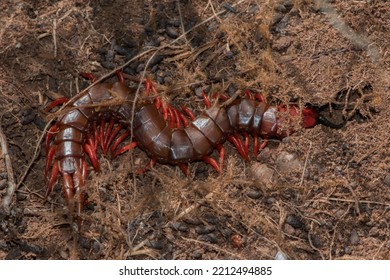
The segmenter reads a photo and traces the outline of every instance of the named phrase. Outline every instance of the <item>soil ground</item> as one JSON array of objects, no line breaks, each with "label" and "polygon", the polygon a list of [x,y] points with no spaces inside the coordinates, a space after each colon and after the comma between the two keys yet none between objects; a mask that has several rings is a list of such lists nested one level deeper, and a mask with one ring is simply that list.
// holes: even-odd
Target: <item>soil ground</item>
[{"label": "soil ground", "polygon": [[[8,143],[8,151],[18,188],[12,199],[9,211],[0,210],[0,259],[271,259],[278,258],[301,259],[390,259],[390,133],[390,74],[390,6],[388,1],[294,0],[275,1],[257,0],[226,1],[184,0],[145,1],[105,0],[94,1],[72,0],[13,0],[0,3],[0,124]],[[144,152],[137,149],[113,160],[99,155],[102,173],[90,172],[87,181],[88,203],[83,211],[81,229],[77,234],[73,229],[59,184],[46,201],[45,158],[44,147],[40,140],[51,116],[43,110],[49,102],[61,96],[72,97],[89,84],[78,76],[80,72],[90,72],[99,77],[131,60],[124,69],[134,86],[143,74],[154,81],[159,92],[174,106],[185,105],[198,112],[205,108],[199,94],[202,89],[209,93],[250,89],[262,93],[269,103],[321,106],[327,116],[337,122],[347,121],[341,129],[333,129],[322,125],[299,131],[282,141],[273,141],[255,158],[245,162],[230,144],[226,144],[226,163],[221,177],[202,161],[190,164],[191,179],[186,178],[177,166],[159,164],[151,171],[141,175],[133,173],[149,160]],[[10,178],[4,160],[6,147],[2,142],[0,170],[0,201],[5,200]]]}]

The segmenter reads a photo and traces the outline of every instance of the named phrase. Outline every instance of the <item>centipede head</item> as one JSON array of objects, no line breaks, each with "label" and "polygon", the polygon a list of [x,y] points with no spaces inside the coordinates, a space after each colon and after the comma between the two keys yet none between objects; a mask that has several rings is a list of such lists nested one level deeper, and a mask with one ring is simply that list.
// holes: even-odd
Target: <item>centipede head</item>
[{"label": "centipede head", "polygon": [[301,114],[302,118],[302,127],[305,128],[311,128],[318,124],[319,113],[317,108],[306,107],[302,110]]}]

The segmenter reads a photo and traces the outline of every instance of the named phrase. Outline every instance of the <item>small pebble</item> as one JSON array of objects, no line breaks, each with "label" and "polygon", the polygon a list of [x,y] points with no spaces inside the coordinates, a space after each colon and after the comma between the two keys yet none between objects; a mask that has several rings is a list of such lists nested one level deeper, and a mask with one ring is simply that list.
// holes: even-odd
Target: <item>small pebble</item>
[{"label": "small pebble", "polygon": [[194,259],[200,259],[202,256],[204,252],[204,251],[203,249],[200,249],[193,251],[192,254],[191,254]]},{"label": "small pebble", "polygon": [[195,94],[198,98],[202,98],[202,96],[203,88],[201,87],[197,87],[195,90]]},{"label": "small pebble", "polygon": [[91,243],[89,239],[84,237],[80,235],[79,240],[78,239],[79,243],[79,244],[82,248],[86,249],[90,249],[91,247]]},{"label": "small pebble", "polygon": [[285,6],[281,4],[277,4],[274,9],[276,9],[274,10],[281,13],[285,13],[287,10]]},{"label": "small pebble", "polygon": [[290,225],[286,223],[285,225],[284,223],[284,232],[289,235],[294,235],[295,233],[295,229]]},{"label": "small pebble", "polygon": [[155,55],[150,61],[148,65],[149,68],[154,66],[155,65],[159,64],[164,58],[164,55]]},{"label": "small pebble", "polygon": [[237,12],[236,8],[227,3],[224,3],[223,5],[223,9],[224,8],[228,11],[232,13],[237,13]]},{"label": "small pebble", "polygon": [[356,245],[358,244],[360,239],[356,230],[354,228],[351,232],[350,238],[350,242],[352,245]]},{"label": "small pebble", "polygon": [[285,253],[279,250],[278,251],[276,254],[274,259],[277,260],[287,260],[290,258]]},{"label": "small pebble", "polygon": [[92,250],[95,252],[100,252],[102,248],[102,244],[96,240],[94,240],[92,244]]},{"label": "small pebble", "polygon": [[390,187],[390,173],[387,173],[384,179],[384,184],[388,187]]},{"label": "small pebble", "polygon": [[43,131],[46,125],[46,122],[40,117],[38,116],[34,118],[33,122],[39,130]]},{"label": "small pebble", "polygon": [[169,26],[166,28],[166,32],[168,36],[174,39],[178,37],[179,37],[179,33],[178,33],[176,28],[171,26]]},{"label": "small pebble", "polygon": [[143,63],[142,63],[138,64],[138,65],[136,69],[136,72],[139,73],[144,70],[145,66]]},{"label": "small pebble", "polygon": [[248,197],[252,199],[258,199],[262,196],[261,192],[254,190],[250,191],[247,194]]},{"label": "small pebble", "polygon": [[264,163],[270,162],[273,154],[270,148],[266,147],[260,151],[257,157],[257,161]]},{"label": "small pebble", "polygon": [[180,20],[176,19],[171,19],[167,21],[167,24],[177,27],[180,27],[181,23]]},{"label": "small pebble", "polygon": [[288,215],[286,219],[286,223],[290,225],[296,229],[305,227],[304,226],[304,224],[299,217],[293,214],[289,215]]},{"label": "small pebble", "polygon": [[216,230],[216,227],[212,225],[207,225],[205,226],[197,226],[195,229],[195,231],[199,234],[208,234]]},{"label": "small pebble", "polygon": [[210,234],[201,235],[197,238],[201,241],[207,242],[215,244],[218,243],[218,240],[215,234],[213,233],[208,233]]},{"label": "small pebble", "polygon": [[162,242],[161,242],[154,240],[150,240],[147,244],[148,247],[159,250],[163,249],[163,246]]},{"label": "small pebble", "polygon": [[26,125],[29,124],[34,121],[35,117],[36,117],[35,113],[34,113],[27,115],[21,118],[21,121],[20,121],[22,125]]},{"label": "small pebble", "polygon": [[219,230],[222,235],[226,238],[230,237],[232,234],[232,230],[228,228],[223,228]]},{"label": "small pebble", "polygon": [[17,191],[16,193],[16,197],[18,201],[22,201],[26,199],[27,197],[27,195],[25,193]]},{"label": "small pebble", "polygon": [[179,222],[172,222],[170,225],[170,226],[172,229],[184,232],[187,232],[188,231],[188,227],[184,224]]},{"label": "small pebble", "polygon": [[183,221],[185,221],[185,223],[192,225],[200,225],[202,223],[199,219],[195,218],[187,218]]},{"label": "small pebble", "polygon": [[229,52],[228,50],[225,54],[228,59],[229,59],[233,58],[234,54],[233,52],[229,50]]},{"label": "small pebble", "polygon": [[203,217],[205,221],[206,221],[211,224],[217,224],[219,221],[218,217],[214,216],[216,215],[209,214],[205,214]]},{"label": "small pebble", "polygon": [[279,172],[285,174],[293,171],[297,171],[300,170],[302,165],[300,160],[298,159],[297,159],[296,155],[288,153],[289,152],[281,152],[276,160],[276,165]]},{"label": "small pebble", "polygon": [[268,184],[270,183],[274,175],[274,170],[270,168],[265,164],[261,164],[257,162],[254,162],[251,167],[251,173],[252,173],[254,178],[261,183]]},{"label": "small pebble", "polygon": [[6,188],[8,184],[8,183],[7,179],[1,179],[0,182],[0,190],[2,190]]}]

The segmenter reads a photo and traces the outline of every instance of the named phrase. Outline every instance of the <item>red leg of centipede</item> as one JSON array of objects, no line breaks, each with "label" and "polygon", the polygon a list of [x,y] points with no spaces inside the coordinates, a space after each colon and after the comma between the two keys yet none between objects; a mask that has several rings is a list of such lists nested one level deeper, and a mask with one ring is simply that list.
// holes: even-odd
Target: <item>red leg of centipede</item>
[{"label": "red leg of centipede", "polygon": [[115,73],[116,74],[119,81],[119,82],[124,83],[125,81],[122,70],[116,70]]},{"label": "red leg of centipede", "polygon": [[202,97],[206,106],[206,108],[210,108],[211,106],[211,102],[209,98],[208,98],[204,92],[203,90],[202,93]]},{"label": "red leg of centipede", "polygon": [[106,152],[104,143],[105,135],[105,131],[106,123],[104,119],[101,119],[100,127],[99,132],[99,141],[103,154],[106,155],[107,151]]},{"label": "red leg of centipede", "polygon": [[110,136],[115,123],[114,120],[115,119],[111,119],[109,124],[105,133],[104,142],[104,144],[106,152],[108,151],[109,147],[109,142],[108,144]]},{"label": "red leg of centipede", "polygon": [[84,156],[83,161],[82,173],[83,181],[83,185],[85,185],[85,182],[87,178],[88,168],[87,163],[85,158]]},{"label": "red leg of centipede", "polygon": [[118,134],[121,130],[123,127],[123,125],[122,124],[118,124],[115,129],[114,129],[110,135],[106,145],[108,147],[110,147],[113,141]]},{"label": "red leg of centipede", "polygon": [[148,171],[152,168],[153,168],[157,161],[156,159],[151,159],[145,168],[139,170],[134,173],[137,174],[142,174]]},{"label": "red leg of centipede", "polygon": [[[65,195],[65,199],[68,204],[72,202],[71,200],[73,196],[73,180],[72,175],[66,172],[63,172],[62,175],[63,176],[62,181],[62,186],[63,192]],[[73,210],[70,206],[69,209],[70,209],[72,213],[74,209]]]},{"label": "red leg of centipede", "polygon": [[182,112],[178,111],[177,112],[181,122],[183,125],[183,127],[188,127],[189,125],[189,123],[187,119],[183,114]]},{"label": "red leg of centipede", "polygon": [[169,109],[161,99],[158,95],[158,94],[157,90],[153,84],[150,79],[147,78],[145,84],[145,94],[148,95],[149,95],[151,91],[156,97],[155,98],[155,104],[157,109],[161,109],[161,113],[163,114],[164,121],[168,119]]},{"label": "red leg of centipede", "polygon": [[46,154],[48,154],[48,151],[50,147],[51,141],[53,137],[58,131],[58,127],[55,125],[53,125],[47,132],[45,140],[45,144]]},{"label": "red leg of centipede", "polygon": [[249,157],[249,138],[248,133],[244,131],[243,133],[244,141],[244,150],[247,157]]},{"label": "red leg of centipede", "polygon": [[154,95],[158,95],[158,93],[155,87],[152,82],[149,78],[147,78],[145,84],[145,94],[148,95],[149,95],[151,91],[152,91]]},{"label": "red leg of centipede", "polygon": [[246,95],[247,99],[252,99],[250,100],[254,99],[254,98],[251,91],[247,89],[245,92],[245,97]]},{"label": "red leg of centipede", "polygon": [[231,135],[230,134],[227,138],[237,149],[239,153],[242,157],[245,160],[249,160],[248,154],[245,150],[244,143],[243,145],[241,138],[240,140],[240,135],[236,132]]},{"label": "red leg of centipede", "polygon": [[219,154],[219,166],[220,170],[223,170],[224,161],[225,153],[225,149],[223,145],[220,144],[216,146],[216,148]]},{"label": "red leg of centipede", "polygon": [[120,148],[121,149],[118,149],[112,157],[113,158],[114,158],[123,153],[130,150],[135,148],[137,145],[137,143],[135,142],[133,142],[129,144]]},{"label": "red leg of centipede", "polygon": [[55,155],[56,148],[54,145],[47,150],[46,157],[46,161],[45,174],[47,178],[47,176],[49,171],[53,160]]},{"label": "red leg of centipede", "polygon": [[264,149],[267,145],[268,143],[268,139],[264,138],[265,139],[261,139],[263,140],[261,146],[260,144],[260,149]]},{"label": "red leg of centipede", "polygon": [[191,121],[194,121],[196,118],[194,114],[190,109],[183,105],[181,107],[182,109],[188,116]]},{"label": "red leg of centipede", "polygon": [[85,203],[85,192],[83,187],[84,185],[84,169],[83,171],[85,158],[84,157],[78,160],[78,167],[72,175],[73,189],[73,193],[74,197],[72,198],[76,204],[75,206],[76,206],[75,212],[79,215],[80,215]]},{"label": "red leg of centipede", "polygon": [[59,98],[51,102],[50,104],[46,106],[45,111],[48,112],[55,107],[59,105],[61,105],[69,101],[69,99],[65,97],[60,97],[62,98]]},{"label": "red leg of centipede", "polygon": [[57,179],[57,177],[59,173],[58,160],[55,160],[53,166],[50,176],[49,180],[48,181],[48,187],[45,194],[45,198],[47,198],[49,194],[50,194]]},{"label": "red leg of centipede", "polygon": [[130,131],[126,131],[120,136],[119,136],[113,144],[111,150],[111,155],[114,159],[116,154],[115,152],[114,154],[114,152],[119,145],[129,136],[130,136],[131,132]]},{"label": "red leg of centipede", "polygon": [[97,157],[96,153],[96,149],[94,149],[93,145],[88,143],[86,143],[82,146],[89,157],[93,167],[94,167],[95,171],[98,172],[100,171],[100,164]]},{"label": "red leg of centipede", "polygon": [[179,163],[179,167],[182,171],[187,177],[191,177],[189,176],[191,175],[188,167],[188,164],[183,163]]},{"label": "red leg of centipede", "polygon": [[254,145],[253,143],[254,158],[256,159],[257,156],[259,151],[259,143],[257,134],[253,133]]},{"label": "red leg of centipede", "polygon": [[80,74],[79,72],[80,76],[84,77],[84,78],[88,79],[93,83],[97,80],[95,76],[91,73],[80,72]]},{"label": "red leg of centipede", "polygon": [[182,127],[180,115],[177,109],[171,106],[170,106],[172,110],[174,116],[175,122],[175,126],[176,128],[180,128]]},{"label": "red leg of centipede", "polygon": [[219,165],[216,160],[212,158],[209,156],[203,156],[202,160],[206,163],[209,164],[220,174],[221,172]]},{"label": "red leg of centipede", "polygon": [[98,128],[95,122],[93,125],[92,131],[93,135],[92,137],[91,134],[87,134],[87,142],[90,143],[91,146],[95,152],[95,153],[97,152],[99,135],[98,130]]},{"label": "red leg of centipede", "polygon": [[155,98],[154,103],[156,108],[159,109],[162,107],[162,102],[160,98]]},{"label": "red leg of centipede", "polygon": [[261,94],[257,93],[255,95],[255,99],[259,101],[261,103],[265,103],[265,99]]},{"label": "red leg of centipede", "polygon": [[175,128],[175,119],[173,111],[170,106],[169,108],[168,106],[167,110],[168,110],[169,126],[171,128]]}]

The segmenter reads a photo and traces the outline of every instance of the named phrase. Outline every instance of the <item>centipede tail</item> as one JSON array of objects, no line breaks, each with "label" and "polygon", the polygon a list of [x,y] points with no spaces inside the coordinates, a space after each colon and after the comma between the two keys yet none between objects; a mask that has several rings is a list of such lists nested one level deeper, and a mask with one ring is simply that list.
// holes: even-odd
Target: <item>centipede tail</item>
[{"label": "centipede tail", "polygon": [[[136,109],[132,118],[133,99],[136,92],[125,85],[122,74],[118,72],[118,82],[96,84],[83,94],[75,101],[67,106],[67,111],[50,130],[46,139],[47,149],[46,175],[48,181],[47,196],[51,191],[59,173],[62,178],[62,188],[70,209],[81,211],[84,201],[84,188],[87,171],[86,157],[90,160],[95,170],[100,170],[96,152],[99,142],[104,154],[110,151],[114,157],[137,146],[148,154],[152,161],[141,173],[157,163],[177,165],[188,175],[189,171],[187,164],[194,161],[203,161],[209,164],[218,172],[222,172],[225,152],[223,144],[227,141],[233,144],[244,159],[249,160],[249,134],[254,137],[254,155],[266,144],[258,141],[259,136],[264,140],[272,138],[281,139],[294,132],[290,119],[296,119],[302,127],[309,128],[317,125],[318,115],[317,111],[311,108],[301,109],[295,105],[285,106],[269,106],[261,96],[247,91],[243,97],[238,98],[226,106],[214,104],[203,94],[206,109],[197,116],[186,107],[182,107],[184,113],[162,101],[152,83],[148,80],[146,84],[146,95],[152,95],[153,99],[143,99],[135,105]],[[131,134],[133,137],[131,144],[118,148],[119,144]],[[219,161],[213,159],[210,155],[216,149],[219,154]],[[104,106],[103,103],[111,100],[120,101],[115,105]],[[84,74],[91,82],[96,79],[90,74]],[[75,194],[80,196],[74,208]],[[122,128],[128,129],[122,135],[118,136]],[[189,121],[184,115],[188,115]],[[119,123],[116,127],[115,122]]]},{"label": "centipede tail", "polygon": [[[97,146],[96,141],[99,136],[95,134],[94,141],[89,134],[94,126],[97,120],[106,118],[129,119],[129,110],[124,110],[120,106],[130,107],[129,98],[135,93],[123,83],[122,73],[118,72],[119,82],[111,83],[101,83],[94,86],[65,108],[68,112],[61,116],[54,126],[48,132],[46,138],[46,174],[48,185],[46,196],[50,195],[59,173],[62,178],[62,187],[69,209],[73,209],[76,211],[81,211],[84,203],[84,188],[87,171],[86,158],[87,154],[95,170],[99,171],[99,164],[96,155],[96,150]],[[117,97],[124,102],[123,105],[118,106],[98,107],[94,106],[111,100]],[[87,75],[88,79],[95,80],[92,75]],[[78,194],[78,198],[75,202],[75,194]],[[51,172],[50,171],[50,166],[53,166]]]}]

